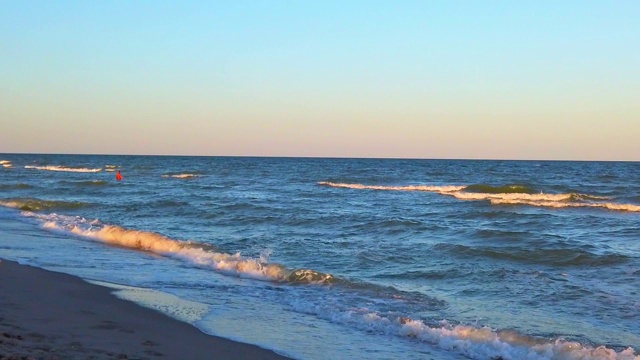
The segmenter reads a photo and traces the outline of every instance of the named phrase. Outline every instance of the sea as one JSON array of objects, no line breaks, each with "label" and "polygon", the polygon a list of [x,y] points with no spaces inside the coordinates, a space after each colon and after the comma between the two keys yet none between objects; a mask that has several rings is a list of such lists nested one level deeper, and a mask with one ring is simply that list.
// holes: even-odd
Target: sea
[{"label": "sea", "polygon": [[[155,309],[211,334],[264,347],[295,359],[620,359],[640,360],[640,162],[603,162],[238,157],[124,156],[29,154],[0,154],[0,257],[49,270],[68,273],[113,289],[115,295]],[[124,180],[115,181],[119,170]]]}]

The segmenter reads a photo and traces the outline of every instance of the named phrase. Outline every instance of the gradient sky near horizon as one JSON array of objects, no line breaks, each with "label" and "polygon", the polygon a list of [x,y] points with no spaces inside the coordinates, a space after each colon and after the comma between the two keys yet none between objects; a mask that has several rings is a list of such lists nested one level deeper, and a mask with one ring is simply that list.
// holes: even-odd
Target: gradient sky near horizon
[{"label": "gradient sky near horizon", "polygon": [[640,1],[252,1],[29,1],[0,0],[0,152],[57,153],[432,158],[504,159],[640,160]]}]

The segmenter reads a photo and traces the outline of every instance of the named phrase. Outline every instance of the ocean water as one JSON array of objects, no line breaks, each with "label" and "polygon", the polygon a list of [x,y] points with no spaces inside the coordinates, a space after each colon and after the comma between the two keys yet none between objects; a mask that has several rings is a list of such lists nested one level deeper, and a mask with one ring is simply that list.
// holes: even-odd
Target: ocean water
[{"label": "ocean water", "polygon": [[[70,274],[113,287],[119,296],[159,310],[212,334],[260,345],[296,359],[640,359],[640,162],[581,162],[204,157],[1,154],[0,159],[0,257]],[[121,170],[125,180],[115,181],[115,171]]]}]

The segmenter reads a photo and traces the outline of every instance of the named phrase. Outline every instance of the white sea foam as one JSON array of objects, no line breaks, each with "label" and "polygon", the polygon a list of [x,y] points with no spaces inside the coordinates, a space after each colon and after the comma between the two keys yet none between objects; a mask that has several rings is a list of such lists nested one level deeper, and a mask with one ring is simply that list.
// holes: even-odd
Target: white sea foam
[{"label": "white sea foam", "polygon": [[358,184],[353,184],[326,182],[318,182],[319,185],[341,188],[374,190],[393,191],[426,191],[454,197],[461,200],[470,200],[474,201],[489,200],[491,204],[502,205],[525,205],[541,207],[561,208],[574,207],[581,207],[600,208],[617,211],[640,212],[640,205],[626,204],[608,202],[604,202],[610,198],[585,194],[567,193],[555,194],[501,193],[465,192],[466,186],[429,186],[425,185],[405,186],[377,186]]},{"label": "white sea foam", "polygon": [[[640,360],[634,349],[629,348],[618,351],[603,346],[593,347],[560,338],[548,339],[532,337],[508,330],[498,331],[490,328],[465,325],[454,325],[444,321],[437,324],[427,324],[422,320],[393,315],[387,315],[365,308],[353,308],[342,310],[330,304],[320,305],[316,302],[291,300],[294,310],[365,331],[413,339],[427,343],[445,350],[455,352],[472,359],[584,360]],[[127,229],[112,225],[105,225],[97,220],[91,221],[83,218],[54,214],[47,215],[24,212],[22,214],[40,223],[44,228],[114,245],[179,258],[200,267],[207,268],[231,275],[280,282],[292,281],[310,283],[324,283],[332,276],[309,270],[288,271],[283,265],[268,263],[269,252],[258,258],[246,258],[237,253],[232,255],[218,252],[205,244],[174,240],[157,233]],[[183,309],[182,305],[159,301],[155,293],[125,292],[120,296],[127,296],[136,301],[147,299],[154,306],[161,306],[163,311],[173,311],[175,316],[189,316],[188,321],[202,314],[201,310],[175,313],[174,309]]]},{"label": "white sea foam", "polygon": [[83,218],[54,214],[43,215],[30,212],[23,212],[24,215],[38,220],[45,229],[70,233],[81,237],[99,241],[109,244],[139,250],[147,251],[166,256],[182,259],[200,267],[204,267],[235,276],[271,281],[286,282],[325,283],[334,279],[331,275],[308,270],[289,270],[281,265],[268,262],[268,252],[257,258],[243,257],[240,253],[229,254],[213,251],[207,245],[171,239],[160,234],[151,232],[127,229],[113,225],[103,225],[97,220],[90,221]]},{"label": "white sea foam", "polygon": [[27,169],[44,170],[48,171],[69,172],[92,173],[98,172],[102,171],[102,168],[83,168],[77,167],[55,166],[38,166],[28,165],[24,167]]},{"label": "white sea foam", "polygon": [[193,178],[201,176],[202,175],[197,174],[187,173],[184,173],[180,174],[176,174],[172,175],[166,174],[168,175],[162,175],[163,178],[171,178],[184,179]]},{"label": "white sea foam", "polygon": [[410,338],[425,342],[446,350],[459,353],[471,359],[517,359],[540,360],[640,360],[640,355],[636,355],[634,348],[628,348],[617,352],[613,349],[602,346],[592,347],[560,338],[550,340],[528,336],[509,330],[497,331],[488,327],[477,327],[466,325],[451,325],[446,321],[442,321],[437,325],[427,325],[424,321],[395,316],[386,316],[365,308],[358,308],[345,311],[339,311],[329,306],[321,307],[303,302],[298,302],[292,305],[298,311],[305,313],[312,314],[336,323],[344,324],[370,332]]},{"label": "white sea foam", "polygon": [[13,166],[11,162],[12,161],[6,160],[0,160],[0,165],[1,165],[6,168],[11,168]]},{"label": "white sea foam", "polygon": [[491,199],[491,204],[505,204],[526,205],[542,207],[564,208],[577,207],[581,207],[602,208],[617,211],[640,212],[640,206],[631,204],[623,204],[607,202],[593,203],[567,202],[541,201],[532,201],[524,199]]}]

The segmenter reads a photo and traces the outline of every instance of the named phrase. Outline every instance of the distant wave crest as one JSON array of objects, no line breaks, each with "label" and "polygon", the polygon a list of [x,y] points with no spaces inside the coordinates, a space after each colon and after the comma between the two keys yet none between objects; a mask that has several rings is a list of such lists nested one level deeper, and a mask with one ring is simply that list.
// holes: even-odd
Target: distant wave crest
[{"label": "distant wave crest", "polygon": [[109,182],[105,180],[99,180],[93,179],[95,180],[77,181],[61,181],[60,183],[62,184],[76,186],[83,187],[87,187],[104,186],[109,184]]},{"label": "distant wave crest", "polygon": [[189,179],[198,177],[202,176],[200,174],[192,173],[181,173],[179,174],[165,174],[161,176],[164,178],[168,178],[185,179]]},{"label": "distant wave crest", "polygon": [[319,182],[318,184],[332,187],[356,189],[379,190],[406,191],[420,191],[435,192],[445,194],[456,192],[464,189],[466,186],[437,186],[419,185],[397,186],[378,186],[374,185],[352,184],[345,183],[323,182]]},{"label": "distant wave crest", "polygon": [[102,171],[102,168],[94,168],[72,167],[54,165],[48,166],[42,166],[28,165],[24,167],[27,169],[43,170],[47,171],[70,172],[93,173]]},{"label": "distant wave crest", "polygon": [[610,202],[607,197],[576,193],[562,193],[558,194],[534,193],[532,188],[520,185],[509,185],[496,187],[484,185],[456,186],[452,185],[442,186],[418,185],[400,186],[385,186],[341,183],[325,182],[319,182],[318,185],[340,188],[393,191],[421,191],[432,192],[455,197],[461,200],[487,200],[496,205],[523,205],[554,208],[582,207],[591,208],[599,208],[617,211],[640,212],[640,205]]},{"label": "distant wave crest", "polygon": [[512,193],[519,193],[532,194],[536,192],[535,189],[529,187],[525,185],[514,184],[510,185],[500,186],[494,186],[483,184],[476,184],[465,187],[464,191],[468,192],[481,193],[499,194]]}]

